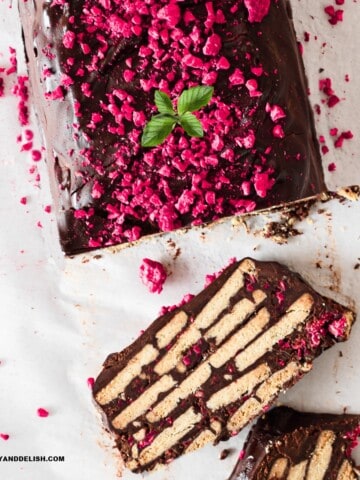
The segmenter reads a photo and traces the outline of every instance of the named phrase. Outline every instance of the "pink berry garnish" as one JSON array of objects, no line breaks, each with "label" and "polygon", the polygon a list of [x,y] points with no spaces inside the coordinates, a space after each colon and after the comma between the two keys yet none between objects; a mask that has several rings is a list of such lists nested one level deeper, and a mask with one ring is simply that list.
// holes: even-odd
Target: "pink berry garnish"
[{"label": "pink berry garnish", "polygon": [[49,412],[46,409],[42,408],[38,408],[37,411],[37,415],[40,417],[44,418],[49,416]]},{"label": "pink berry garnish", "polygon": [[0,438],[6,441],[11,437],[9,435],[4,433],[0,433]]},{"label": "pink berry garnish", "polygon": [[163,285],[167,277],[167,273],[163,265],[159,262],[146,258],[144,258],[140,266],[140,278],[143,284],[148,288],[151,293],[160,293],[163,289]]},{"label": "pink berry garnish", "polygon": [[95,381],[96,380],[92,377],[89,377],[87,380],[87,384],[90,389],[92,389],[94,385]]}]

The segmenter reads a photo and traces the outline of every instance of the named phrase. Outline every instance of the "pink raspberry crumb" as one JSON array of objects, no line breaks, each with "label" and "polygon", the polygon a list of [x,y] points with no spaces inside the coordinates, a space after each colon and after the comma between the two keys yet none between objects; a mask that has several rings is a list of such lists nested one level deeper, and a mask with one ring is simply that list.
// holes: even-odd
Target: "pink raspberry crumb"
[{"label": "pink raspberry crumb", "polygon": [[331,162],[328,166],[328,171],[330,172],[334,172],[336,169],[336,164],[332,162],[332,164]]},{"label": "pink raspberry crumb", "polygon": [[343,337],[345,334],[348,327],[348,323],[346,317],[342,317],[338,320],[336,320],[331,323],[328,329],[330,333],[336,337],[336,338]]},{"label": "pink raspberry crumb", "polygon": [[275,138],[279,138],[281,139],[285,137],[285,134],[281,125],[277,125],[273,128],[272,133]]},{"label": "pink raspberry crumb", "polygon": [[212,274],[207,274],[205,277],[205,281],[204,288],[208,287],[211,283],[215,281],[224,271],[229,266],[236,262],[238,260],[234,257],[231,257],[228,262],[227,265],[218,271]]},{"label": "pink raspberry crumb", "polygon": [[27,203],[27,197],[23,196],[25,197],[21,197],[20,199],[20,203],[23,205],[26,205]]},{"label": "pink raspberry crumb", "polygon": [[271,189],[273,186],[275,182],[275,180],[269,177],[268,173],[256,173],[254,177],[254,185],[257,195],[262,198],[265,198],[267,194],[267,191]]},{"label": "pink raspberry crumb", "polygon": [[32,150],[31,154],[32,158],[33,161],[37,162],[41,160],[41,152],[38,150]]},{"label": "pink raspberry crumb", "polygon": [[327,103],[327,105],[331,108],[335,106],[336,104],[340,102],[340,101],[339,97],[335,95],[331,95],[328,100]]},{"label": "pink raspberry crumb", "polygon": [[241,450],[239,453],[238,460],[243,460],[245,456],[245,450]]},{"label": "pink raspberry crumb", "polygon": [[204,56],[205,55],[210,56],[216,56],[220,52],[222,45],[221,37],[220,36],[216,34],[212,34],[207,40],[203,49]]},{"label": "pink raspberry crumb", "polygon": [[0,433],[0,438],[6,441],[11,437],[9,435],[4,433]]},{"label": "pink raspberry crumb", "polygon": [[90,389],[92,389],[94,385],[95,381],[96,380],[92,377],[89,377],[87,380],[87,384]]},{"label": "pink raspberry crumb", "polygon": [[325,145],[322,145],[321,150],[323,155],[327,154],[329,152],[329,148]]},{"label": "pink raspberry crumb", "polygon": [[37,411],[37,415],[40,417],[45,418],[49,416],[49,412],[45,409],[43,408],[38,408]]},{"label": "pink raspberry crumb", "polygon": [[165,281],[167,277],[167,273],[164,267],[160,262],[154,261],[148,258],[144,258],[140,267],[140,278],[142,282],[148,289],[152,293],[161,293]]},{"label": "pink raspberry crumb", "polygon": [[261,22],[266,15],[268,14],[270,7],[270,0],[244,0],[244,3],[249,13],[249,22],[252,23],[257,22]]},{"label": "pink raspberry crumb", "polygon": [[[324,10],[326,14],[330,17],[328,20],[330,24],[335,25],[339,22],[343,21],[343,15],[344,11],[340,9],[336,10],[335,9],[333,6],[330,5],[326,7],[325,6]],[[336,2],[339,6],[340,4]]]}]

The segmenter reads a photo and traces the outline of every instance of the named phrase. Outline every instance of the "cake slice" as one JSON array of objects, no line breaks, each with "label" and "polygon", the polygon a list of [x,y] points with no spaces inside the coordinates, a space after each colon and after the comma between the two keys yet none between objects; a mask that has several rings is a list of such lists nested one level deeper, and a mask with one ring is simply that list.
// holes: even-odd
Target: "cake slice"
[{"label": "cake slice", "polygon": [[228,266],[217,279],[189,302],[155,320],[135,342],[121,352],[110,355],[94,385],[94,398],[104,413],[127,467],[136,472],[153,469],[161,464],[165,464],[182,454],[199,448],[209,442],[216,443],[236,434],[255,417],[264,412],[274,401],[280,392],[295,384],[303,375],[311,370],[314,359],[333,344],[348,338],[354,318],[350,310],[318,294],[297,275],[278,263],[257,261],[248,258]]},{"label": "cake slice", "polygon": [[[85,0],[57,1],[30,0],[19,2],[35,108],[42,126],[62,248],[68,254],[136,240],[147,235],[214,221],[231,215],[251,212],[313,196],[326,190],[302,61],[296,39],[288,0],[271,1],[229,0],[196,1],[144,0],[101,1]],[[195,86],[210,86],[214,88],[212,99],[195,113],[204,131],[204,137],[189,136],[180,126],[176,126],[162,144],[151,148],[141,147],[141,140],[145,125],[158,112],[154,99],[156,91],[166,92],[175,107],[183,91]]]},{"label": "cake slice", "polygon": [[357,439],[360,435],[360,415],[342,415],[307,413],[302,413],[287,407],[277,407],[263,415],[251,430],[239,460],[229,480],[358,480],[360,473],[350,456],[352,449],[358,444]]}]

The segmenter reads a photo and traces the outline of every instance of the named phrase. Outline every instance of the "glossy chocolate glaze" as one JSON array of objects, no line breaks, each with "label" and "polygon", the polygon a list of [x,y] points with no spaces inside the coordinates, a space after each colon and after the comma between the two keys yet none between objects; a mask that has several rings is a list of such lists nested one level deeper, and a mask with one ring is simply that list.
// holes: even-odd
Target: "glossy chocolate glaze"
[{"label": "glossy chocolate glaze", "polygon": [[251,430],[247,439],[241,456],[228,480],[263,480],[267,478],[274,460],[280,457],[288,458],[292,465],[298,464],[302,461],[309,459],[313,451],[320,433],[325,430],[330,430],[336,433],[336,438],[333,448],[333,453],[325,479],[332,480],[336,479],[342,462],[346,457],[353,464],[347,454],[351,446],[352,440],[344,437],[344,434],[351,432],[360,427],[360,415],[341,414],[343,415],[299,412],[286,406],[281,406],[273,409],[262,416]]},{"label": "glossy chocolate glaze", "polygon": [[[231,0],[212,2],[215,11],[220,7],[227,22],[213,25],[212,30],[222,38],[222,54],[230,63],[230,69],[218,71],[214,92],[222,101],[242,110],[242,120],[224,137],[225,147],[235,152],[235,161],[230,162],[221,157],[221,152],[212,152],[219,159],[216,166],[188,166],[185,173],[172,167],[172,154],[167,158],[162,149],[155,149],[156,163],[150,166],[142,159],[147,150],[133,147],[128,138],[132,126],[126,122],[124,134],[110,133],[108,127],[113,124],[113,116],[99,107],[115,89],[122,89],[134,97],[134,108],[145,113],[148,120],[153,112],[154,87],[147,92],[139,87],[140,81],[153,75],[153,61],[150,55],[148,65],[136,73],[132,81],[125,82],[123,75],[127,68],[126,59],[131,58],[135,69],[142,60],[139,56],[139,48],[148,44],[145,15],[143,34],[118,41],[106,35],[107,50],[93,71],[84,71],[80,78],[75,72],[87,62],[90,55],[99,51],[101,44],[86,33],[81,18],[86,1],[54,2],[38,0],[19,3],[34,100],[38,116],[43,129],[53,194],[55,201],[62,247],[68,255],[97,247],[121,243],[165,230],[211,221],[247,210],[233,205],[237,199],[255,203],[249,209],[261,209],[311,196],[324,190],[325,186],[312,114],[307,96],[305,75],[294,32],[288,0],[272,1],[270,11],[261,23],[248,23],[248,14],[242,2]],[[182,193],[191,188],[193,175],[203,170],[209,187],[222,199],[218,209],[202,200],[203,212],[195,214],[193,210],[181,214],[175,205]],[[123,183],[126,173],[131,175],[131,184],[140,179],[159,197],[161,206],[168,206],[174,217],[170,225],[160,224],[157,211],[146,210],[133,192],[125,200]],[[253,189],[245,196],[241,186],[244,181],[253,182],[255,171],[267,168],[276,183],[263,198]],[[243,71],[245,79],[256,78],[261,97],[250,97],[244,84],[229,88],[229,75],[238,67]],[[274,138],[272,131],[274,124],[265,110],[266,103],[282,106],[287,118],[280,122],[284,129],[285,138]],[[182,1],[178,4],[183,14],[188,9],[203,24],[207,17],[205,2]],[[85,53],[77,40],[73,48],[64,48],[63,38],[68,29],[83,33],[90,51]],[[181,76],[181,66],[170,59],[162,66],[162,76],[174,71],[175,77],[168,85],[171,92]],[[44,95],[57,89],[65,72],[74,83],[61,89],[65,99],[46,100]],[[256,142],[253,149],[238,147],[235,137],[245,135],[249,128],[255,132]],[[127,158],[117,162],[114,156],[121,147],[129,148]],[[199,70],[190,71],[187,84],[199,84]],[[133,212],[122,215],[108,212],[120,212],[128,202],[135,202]],[[100,112],[103,119],[94,129],[91,125],[92,115]],[[262,65],[264,74],[255,78],[250,67]],[[166,165],[171,167],[171,177],[164,177],[160,169]],[[181,19],[179,26],[187,36],[192,31]],[[92,95],[86,96],[82,89],[84,82],[90,85]],[[172,134],[177,142],[185,135],[178,129]],[[98,181],[101,185],[101,195],[91,194]],[[224,174],[230,182],[219,183],[218,178]],[[77,209],[84,213],[82,218],[73,214]],[[229,11],[235,4],[238,8],[235,14]],[[158,187],[165,178],[167,187]],[[76,115],[78,101],[81,115]],[[205,190],[197,194],[203,199]],[[203,112],[212,111],[210,105]],[[89,154],[84,158],[84,148]]]},{"label": "glossy chocolate glaze", "polygon": [[[294,301],[307,292],[315,299],[307,324],[327,314],[333,320],[349,312],[346,308],[318,294],[297,274],[292,272],[282,265],[275,262],[261,262],[253,260],[257,273],[257,280],[254,284],[252,279],[246,278],[244,287],[240,289],[231,300],[225,314],[233,309],[234,305],[243,297],[251,299],[253,289],[263,290],[268,296],[257,308],[256,312],[265,306],[270,314],[269,328],[276,323]],[[204,393],[202,398],[191,395],[177,406],[171,414],[172,418],[176,418],[193,405],[202,412],[206,410],[205,402],[215,392],[264,362],[275,372],[292,360],[298,361],[304,365],[311,364],[314,359],[337,341],[346,340],[349,330],[340,338],[336,338],[325,330],[318,345],[310,345],[309,334],[302,328],[285,339],[294,344],[303,339],[307,345],[306,352],[300,355],[296,348],[285,348],[279,344],[239,374],[235,368],[231,380],[223,380],[227,373],[228,364],[218,369],[214,369],[211,377],[201,388]],[[182,333],[189,327],[192,321],[202,310],[207,303],[226,282],[241,262],[236,262],[228,267],[216,280],[190,301],[179,308],[160,317],[151,324],[137,340],[121,352],[112,354],[105,361],[103,370],[97,378],[93,389],[94,397],[115,377],[144,346],[150,344],[156,346],[156,333],[164,327],[179,310],[186,312],[190,319],[183,329]],[[154,370],[156,364],[169,350],[165,347],[159,351],[159,357],[143,369],[144,378],[142,382],[137,378],[126,387],[121,402],[117,398],[105,405],[99,405],[107,418],[109,427],[115,434],[117,445],[125,460],[132,456],[129,450],[129,440],[135,432],[133,426],[129,425],[125,431],[114,429],[111,422],[119,413],[124,408],[139,396],[139,392],[156,382],[159,377]],[[216,417],[222,424],[222,430],[216,441],[229,439],[230,433],[226,428],[227,418],[246,400],[242,398],[216,412]],[[192,431],[171,451],[172,458],[182,454],[186,446],[204,429],[209,428],[210,415],[204,415],[203,421]],[[202,359],[205,359],[218,348],[212,341],[203,339],[200,356],[191,367],[190,371],[194,370]],[[286,286],[283,300],[279,303],[277,295],[280,282]],[[179,385],[189,373],[171,372]],[[168,458],[165,454],[154,463],[166,463]],[[162,422],[152,425],[152,429],[160,431]],[[291,387],[299,378],[295,378],[283,388]],[[140,416],[138,420],[146,423],[145,416]],[[145,469],[152,469],[155,464],[148,464]],[[158,396],[159,401],[168,394]]]}]

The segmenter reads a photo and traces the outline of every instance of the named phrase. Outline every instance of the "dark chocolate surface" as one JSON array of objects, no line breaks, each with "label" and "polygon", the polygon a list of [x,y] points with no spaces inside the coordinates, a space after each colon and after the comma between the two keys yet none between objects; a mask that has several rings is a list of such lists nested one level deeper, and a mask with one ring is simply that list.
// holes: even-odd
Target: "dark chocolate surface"
[{"label": "dark chocolate surface", "polygon": [[[220,389],[226,387],[264,362],[274,374],[293,361],[300,365],[302,370],[298,377],[285,384],[283,388],[291,387],[304,373],[309,370],[314,359],[337,341],[346,340],[353,319],[349,310],[317,293],[297,274],[275,262],[260,262],[251,260],[255,265],[254,275],[245,275],[245,283],[231,299],[225,310],[217,318],[216,322],[223,316],[232,311],[236,303],[243,298],[251,299],[253,290],[263,290],[267,296],[256,308],[249,321],[264,307],[270,312],[270,319],[266,329],[274,326],[296,300],[304,294],[310,294],[313,299],[313,306],[304,326],[285,338],[254,363],[241,371],[236,371],[234,356],[220,368],[213,368],[211,376],[200,388],[201,395],[191,395],[178,404],[169,417],[172,422],[190,408],[194,408],[202,414],[202,420],[175,446],[155,461],[137,470],[146,470],[154,468],[155,464],[165,463],[182,454],[190,443],[205,429],[210,429],[214,418],[221,423],[221,431],[216,437],[216,442],[227,439],[236,432],[230,432],[227,427],[227,422],[234,412],[246,402],[248,398],[256,394],[251,392],[214,412],[207,411],[206,401]],[[187,303],[155,320],[135,342],[121,352],[110,355],[104,363],[104,368],[96,380],[93,391],[95,398],[129,363],[133,357],[147,345],[156,346],[156,333],[164,327],[180,310],[188,315],[188,321],[176,338],[181,338],[187,331],[197,316],[231,276],[243,261],[230,265],[218,278],[199,294]],[[135,428],[131,423],[125,430],[114,428],[111,422],[124,409],[139,397],[141,393],[159,380],[159,376],[154,370],[159,361],[171,350],[172,344],[160,348],[157,358],[144,367],[139,375],[131,381],[120,396],[105,404],[99,404],[107,419],[111,430],[115,433],[116,442],[126,462],[131,458],[131,449],[133,434],[142,426],[156,436],[168,425],[165,418],[155,424],[149,424],[145,414],[138,417]],[[233,331],[218,347],[212,339],[206,336],[207,329],[202,332],[203,337],[196,355],[189,354],[187,350],[183,352],[190,360],[185,372],[176,370],[170,372],[178,386],[204,361],[232,336]],[[346,317],[346,328],[334,335],[332,326]],[[167,396],[169,392],[160,395],[155,404]]]},{"label": "dark chocolate surface", "polygon": [[325,414],[301,412],[285,406],[281,406],[273,409],[263,415],[251,429],[240,457],[231,475],[228,480],[266,480],[274,460],[281,457],[289,459],[292,466],[310,458],[320,433],[326,430],[335,432],[336,438],[330,463],[326,476],[326,480],[336,479],[343,460],[347,458],[353,467],[354,464],[349,456],[354,441],[360,432],[360,415],[342,414]]},{"label": "dark chocolate surface", "polygon": [[[43,129],[53,194],[55,198],[62,248],[69,254],[94,248],[136,240],[142,236],[185,226],[213,221],[222,217],[272,206],[311,196],[325,189],[321,164],[312,115],[307,97],[305,75],[294,32],[288,1],[271,2],[270,13],[259,23],[250,23],[245,5],[237,0],[205,2],[183,1],[176,4],[174,14],[168,14],[168,1],[146,2],[142,0],[124,2],[79,0],[60,2],[30,0],[19,3],[35,105]],[[174,101],[185,87],[211,83],[215,88],[213,101],[198,114],[205,130],[205,139],[190,139],[177,127],[163,145],[150,149],[140,148],[140,137],[144,123],[155,113],[153,96],[157,88],[166,90]],[[221,51],[205,55],[207,41],[213,34],[221,38]],[[267,106],[280,106],[286,118],[271,119]],[[245,78],[241,84],[229,82],[237,68]],[[280,129],[280,137],[273,134],[275,126]],[[194,56],[200,65],[191,63]]]}]

